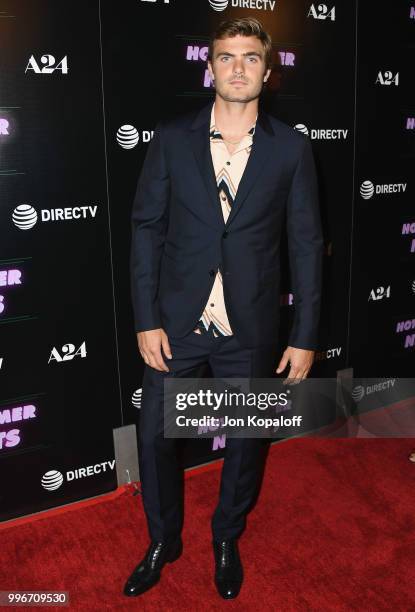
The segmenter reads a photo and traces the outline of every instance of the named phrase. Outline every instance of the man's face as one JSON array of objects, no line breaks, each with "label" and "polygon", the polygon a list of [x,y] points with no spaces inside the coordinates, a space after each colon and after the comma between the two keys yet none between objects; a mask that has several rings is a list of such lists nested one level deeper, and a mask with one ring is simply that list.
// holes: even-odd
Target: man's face
[{"label": "man's face", "polygon": [[264,80],[268,78],[271,70],[265,68],[265,52],[261,42],[256,36],[244,36],[239,35],[229,38],[215,40],[214,45],[212,63],[208,62],[209,75],[214,78],[216,93],[226,101],[235,102],[247,102],[258,97],[262,90]]}]

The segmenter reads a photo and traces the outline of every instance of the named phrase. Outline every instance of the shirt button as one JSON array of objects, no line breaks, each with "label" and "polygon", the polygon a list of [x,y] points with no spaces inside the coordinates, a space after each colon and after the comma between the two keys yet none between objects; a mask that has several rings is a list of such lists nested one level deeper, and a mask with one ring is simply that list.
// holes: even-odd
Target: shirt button
[{"label": "shirt button", "polygon": [[214,307],[214,303],[211,303],[210,306],[213,307]]},{"label": "shirt button", "polygon": [[222,196],[222,200],[226,200],[226,196]]},{"label": "shirt button", "polygon": [[213,269],[209,271],[209,275],[212,276],[216,275],[215,274],[215,272]]},{"label": "shirt button", "polygon": [[227,165],[231,165],[229,164],[232,162],[228,161],[226,163]]}]

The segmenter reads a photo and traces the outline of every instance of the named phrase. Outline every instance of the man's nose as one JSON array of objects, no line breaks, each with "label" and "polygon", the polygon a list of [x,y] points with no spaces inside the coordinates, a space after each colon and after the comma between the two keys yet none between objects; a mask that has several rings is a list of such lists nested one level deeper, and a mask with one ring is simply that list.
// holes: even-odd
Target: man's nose
[{"label": "man's nose", "polygon": [[243,74],[244,71],[243,60],[240,60],[236,59],[234,65],[234,73],[237,74]]}]

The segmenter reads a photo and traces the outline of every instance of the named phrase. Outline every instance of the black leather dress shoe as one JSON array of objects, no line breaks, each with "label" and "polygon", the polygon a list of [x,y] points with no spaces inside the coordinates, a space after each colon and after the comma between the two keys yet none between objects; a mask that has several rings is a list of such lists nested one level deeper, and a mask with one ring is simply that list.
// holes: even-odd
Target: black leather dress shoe
[{"label": "black leather dress shoe", "polygon": [[171,543],[152,541],[143,559],[135,568],[125,584],[124,590],[124,594],[128,596],[135,596],[145,592],[158,583],[160,579],[161,571],[166,562],[172,562],[178,559],[182,553],[182,541],[180,537]]},{"label": "black leather dress shoe", "polygon": [[229,539],[221,541],[213,541],[213,546],[215,561],[215,584],[220,595],[225,599],[235,598],[239,593],[243,579],[243,570],[239,554],[237,539]]}]

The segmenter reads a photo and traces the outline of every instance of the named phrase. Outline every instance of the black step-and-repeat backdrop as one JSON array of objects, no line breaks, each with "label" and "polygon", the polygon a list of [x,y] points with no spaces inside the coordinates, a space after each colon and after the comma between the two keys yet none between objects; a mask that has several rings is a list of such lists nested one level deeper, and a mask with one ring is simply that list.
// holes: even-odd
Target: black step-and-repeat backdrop
[{"label": "black step-and-repeat backdrop", "polygon": [[[0,0],[0,302],[0,520],[6,519],[102,493],[116,487],[113,428],[137,422],[140,407],[143,366],[135,339],[129,283],[130,213],[138,175],[157,120],[202,107],[215,95],[206,66],[208,34],[223,19],[247,16],[259,18],[274,40],[274,68],[261,101],[266,110],[311,138],[319,177],[321,210],[325,237],[324,286],[320,341],[313,374],[335,377],[337,370],[353,365],[360,376],[411,376],[414,364],[415,330],[415,222],[411,176],[415,154],[414,51],[415,3],[400,0],[383,11],[369,3],[343,1],[327,4],[290,0],[124,0],[121,4],[112,0]],[[219,437],[183,442],[182,461],[187,468],[223,455],[226,439]],[[282,254],[284,264],[281,303],[281,354],[285,347],[294,310],[285,242]]]},{"label": "black step-and-repeat backdrop", "polygon": [[358,15],[357,78],[356,118],[356,160],[354,180],[352,281],[351,294],[350,359],[357,376],[415,377],[415,95],[415,2],[393,2],[381,11],[370,3],[361,2]]},{"label": "black step-and-repeat backdrop", "polygon": [[0,3],[0,37],[2,49],[0,61],[0,122],[1,128],[0,199],[0,518],[6,519],[115,489],[116,481],[112,428],[121,425],[121,411],[114,306],[106,164],[98,3],[31,0]]}]

